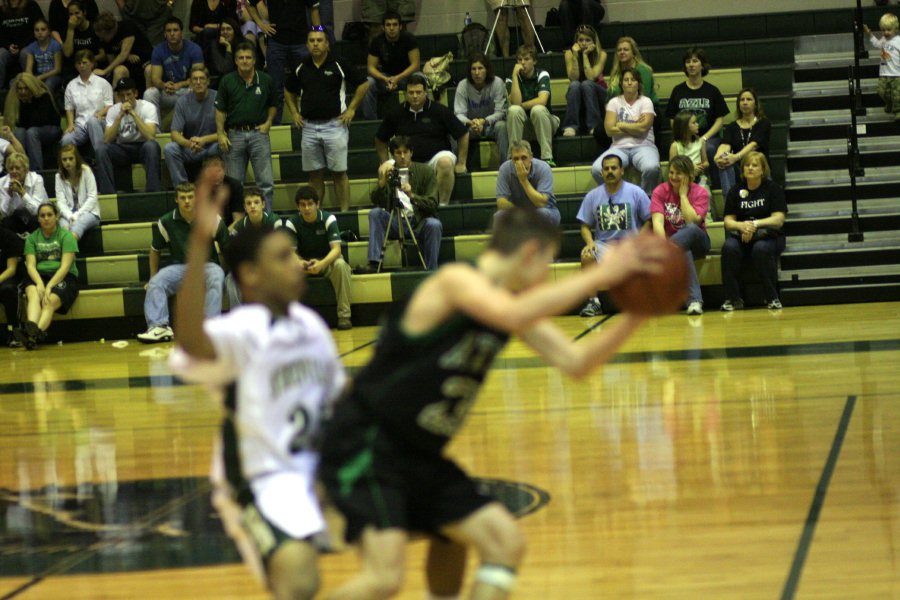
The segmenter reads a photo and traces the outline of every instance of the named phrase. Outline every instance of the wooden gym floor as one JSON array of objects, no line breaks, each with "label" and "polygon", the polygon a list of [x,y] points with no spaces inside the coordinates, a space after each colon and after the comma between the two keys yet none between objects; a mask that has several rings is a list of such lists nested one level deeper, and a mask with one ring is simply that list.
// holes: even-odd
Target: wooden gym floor
[{"label": "wooden gym floor", "polygon": [[[519,343],[513,342],[498,362],[452,452],[472,474],[490,481],[520,513],[529,548],[514,598],[543,599],[656,598],[900,598],[900,303],[788,308],[778,314],[756,309],[728,315],[712,311],[691,320],[681,314],[652,321],[634,338],[613,364],[578,383],[546,367]],[[164,358],[170,345],[115,348],[111,341],[45,347],[35,352],[0,350],[0,574],[0,598],[34,599],[165,598],[266,598],[241,564],[209,508],[206,475],[219,414],[216,403],[201,388],[181,385],[170,377]],[[335,333],[348,368],[362,365],[370,355],[374,327]],[[321,560],[325,591],[352,574],[357,561],[350,551]],[[402,599],[423,599],[422,543],[410,545],[408,577]],[[602,320],[565,317],[557,320],[574,338]]]}]

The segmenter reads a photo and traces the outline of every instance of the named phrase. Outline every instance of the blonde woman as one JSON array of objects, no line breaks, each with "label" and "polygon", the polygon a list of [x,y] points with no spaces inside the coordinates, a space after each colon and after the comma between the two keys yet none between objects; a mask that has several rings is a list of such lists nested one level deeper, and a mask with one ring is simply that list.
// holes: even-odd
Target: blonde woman
[{"label": "blonde woman", "polygon": [[37,170],[43,169],[43,145],[56,144],[61,139],[60,115],[49,89],[45,83],[31,73],[21,73],[13,80],[11,92],[7,96],[5,104],[5,115],[7,122],[22,145],[31,165]]},{"label": "blonde woman", "polygon": [[636,41],[627,35],[617,41],[615,54],[609,79],[607,97],[611,98],[622,93],[621,76],[624,69],[629,68],[635,69],[640,76],[644,96],[645,94],[653,103],[657,107],[659,103],[656,90],[652,67],[645,62],[642,57]]},{"label": "blonde woman", "polygon": [[581,114],[584,110],[584,123],[591,134],[603,121],[602,109],[606,98],[606,83],[603,76],[603,69],[608,55],[602,48],[596,31],[590,25],[580,25],[576,31],[575,40],[571,48],[566,50],[564,56],[569,84],[566,96],[567,107],[563,124],[563,136],[570,137],[576,135],[581,121]]},{"label": "blonde woman", "polygon": [[91,168],[85,164],[74,145],[68,145],[61,148],[58,155],[58,171],[55,177],[55,195],[60,211],[59,225],[70,231],[77,241],[82,239],[85,232],[100,224],[100,209],[95,178]]},{"label": "blonde woman", "polygon": [[38,174],[29,170],[29,161],[26,155],[19,152],[14,152],[6,158],[5,164],[7,175],[0,179],[0,218],[2,218],[2,226],[19,233],[29,233],[37,227],[36,219],[39,206],[48,200],[42,177]]}]

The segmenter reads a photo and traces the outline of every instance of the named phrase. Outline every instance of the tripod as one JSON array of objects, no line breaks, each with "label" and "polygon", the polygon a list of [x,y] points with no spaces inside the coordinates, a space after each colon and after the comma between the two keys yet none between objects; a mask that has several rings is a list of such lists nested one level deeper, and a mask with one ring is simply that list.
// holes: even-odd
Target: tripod
[{"label": "tripod", "polygon": [[391,233],[391,226],[395,219],[398,226],[398,239],[400,243],[401,261],[402,266],[408,267],[407,258],[405,251],[406,231],[408,229],[410,237],[416,249],[423,270],[427,270],[426,264],[414,231],[401,203],[398,195],[400,191],[398,186],[389,183],[390,188],[389,197],[391,200],[391,206],[389,210],[389,216],[378,262],[376,273],[380,273],[384,260],[387,242]]},{"label": "tripod", "polygon": [[540,48],[541,53],[546,53],[533,21],[524,0],[503,0],[500,9],[497,10],[494,23],[484,49],[484,54],[488,55],[492,40],[499,21],[502,9],[513,9],[514,14],[518,8],[524,9],[526,15],[537,42]]}]

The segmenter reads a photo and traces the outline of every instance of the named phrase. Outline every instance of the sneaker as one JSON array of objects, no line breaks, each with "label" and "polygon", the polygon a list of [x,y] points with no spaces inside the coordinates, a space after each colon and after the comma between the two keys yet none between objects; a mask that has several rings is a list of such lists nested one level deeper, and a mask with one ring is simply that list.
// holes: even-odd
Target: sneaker
[{"label": "sneaker", "polygon": [[767,308],[770,310],[780,310],[783,308],[782,304],[779,299],[775,299],[770,301],[767,303]]},{"label": "sneaker", "polygon": [[577,133],[575,129],[570,127],[568,127],[563,130],[562,136],[563,134],[563,137],[572,137],[576,136]]},{"label": "sneaker", "polygon": [[744,303],[742,299],[732,300],[729,299],[724,301],[721,307],[721,311],[726,312],[732,312],[736,310],[742,310],[744,307]]},{"label": "sneaker", "polygon": [[548,158],[550,159],[545,159],[544,162],[552,168],[556,168],[557,166],[553,158]]},{"label": "sneaker", "polygon": [[13,341],[10,343],[10,347],[17,348],[24,348],[27,350],[34,350],[37,344],[35,340],[29,336],[27,334],[23,328],[18,328],[13,331]]},{"label": "sneaker", "polygon": [[698,301],[694,301],[689,303],[687,309],[687,315],[703,315],[702,303]]},{"label": "sneaker", "polygon": [[140,342],[148,344],[173,341],[174,334],[170,326],[166,325],[151,326],[145,333],[138,334],[137,338]]},{"label": "sneaker", "polygon": [[337,330],[348,330],[353,328],[350,318],[338,318],[337,325]]},{"label": "sneaker", "polygon": [[591,299],[580,311],[579,316],[584,317],[594,317],[603,315],[602,306],[599,300],[595,299]]}]

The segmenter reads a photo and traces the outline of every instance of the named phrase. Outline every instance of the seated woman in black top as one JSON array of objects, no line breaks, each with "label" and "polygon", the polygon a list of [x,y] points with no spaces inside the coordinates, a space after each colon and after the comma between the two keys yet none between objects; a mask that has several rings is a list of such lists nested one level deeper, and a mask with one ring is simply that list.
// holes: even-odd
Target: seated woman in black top
[{"label": "seated woman in black top", "polygon": [[204,57],[208,57],[210,48],[220,36],[221,25],[226,19],[231,18],[236,14],[234,3],[224,0],[193,0],[191,4],[189,23],[189,27],[195,38],[196,43],[202,48]]},{"label": "seated woman in black top", "polygon": [[760,152],[768,157],[771,124],[764,113],[756,92],[753,88],[743,88],[737,96],[735,114],[736,120],[725,126],[721,138],[722,142],[714,155],[715,164],[718,166],[723,197],[727,197],[729,192],[740,176],[739,167],[743,158],[751,152]]},{"label": "seated woman in black top", "polygon": [[777,289],[777,258],[784,251],[786,243],[782,229],[787,211],[786,201],[781,187],[770,178],[770,168],[765,155],[759,152],[749,152],[741,163],[744,185],[733,186],[726,199],[724,224],[726,235],[722,250],[721,267],[726,299],[720,310],[728,312],[744,308],[739,279],[742,260],[746,257],[751,257],[762,282],[767,308],[776,310],[782,308]]},{"label": "seated woman in black top", "polygon": [[7,95],[4,114],[17,139],[22,143],[30,163],[36,171],[44,168],[43,155],[43,146],[58,143],[62,135],[60,124],[60,115],[47,86],[30,73],[22,73],[15,78],[11,85],[12,91]]},{"label": "seated woman in black top", "polygon": [[222,22],[219,31],[219,37],[211,43],[207,57],[207,63],[213,85],[223,76],[236,68],[234,61],[234,46],[242,40],[236,37],[239,31],[239,27],[234,19],[228,18]]}]

